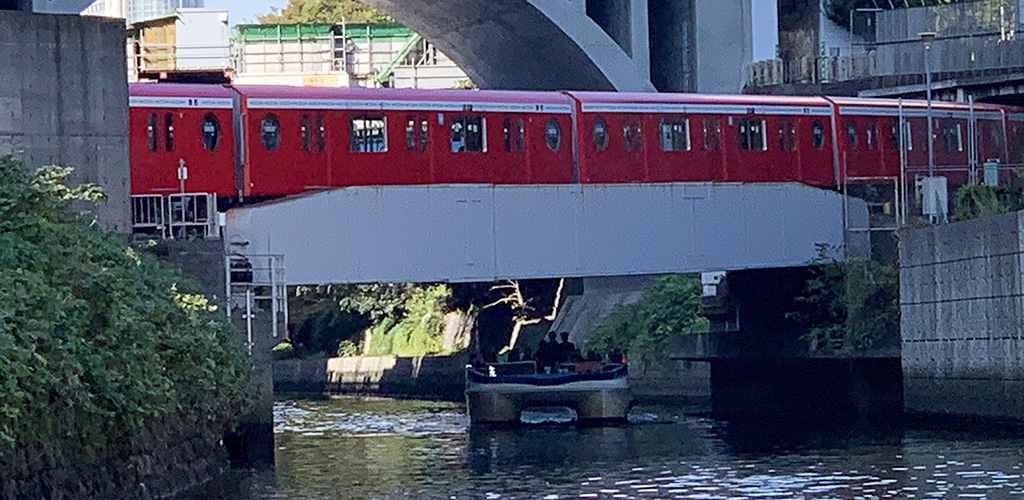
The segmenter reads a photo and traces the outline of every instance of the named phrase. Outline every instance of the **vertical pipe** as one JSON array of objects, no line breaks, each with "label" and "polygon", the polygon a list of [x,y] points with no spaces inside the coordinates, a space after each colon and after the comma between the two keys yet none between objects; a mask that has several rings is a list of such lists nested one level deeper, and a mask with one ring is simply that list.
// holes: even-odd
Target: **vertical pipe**
[{"label": "vertical pipe", "polygon": [[935,168],[934,161],[934,137],[932,107],[932,80],[930,68],[930,61],[931,43],[925,43],[924,60],[926,83],[927,116],[928,166],[929,177],[933,177]]}]

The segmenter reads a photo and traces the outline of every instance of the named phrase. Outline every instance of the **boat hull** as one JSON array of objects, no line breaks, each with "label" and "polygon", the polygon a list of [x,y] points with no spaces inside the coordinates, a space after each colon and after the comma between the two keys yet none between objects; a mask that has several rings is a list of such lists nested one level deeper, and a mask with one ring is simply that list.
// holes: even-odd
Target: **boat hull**
[{"label": "boat hull", "polygon": [[602,380],[580,380],[563,383],[542,385],[527,383],[475,383],[471,378],[467,380],[466,401],[471,424],[498,423],[518,423],[523,409],[539,407],[566,407],[575,411],[578,423],[589,423],[609,421],[625,421],[633,398],[624,372],[620,377]]}]

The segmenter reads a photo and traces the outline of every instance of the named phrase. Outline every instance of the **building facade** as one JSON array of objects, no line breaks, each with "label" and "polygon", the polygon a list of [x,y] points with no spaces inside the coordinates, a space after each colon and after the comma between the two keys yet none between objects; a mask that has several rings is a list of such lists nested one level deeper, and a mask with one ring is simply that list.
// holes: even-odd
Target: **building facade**
[{"label": "building facade", "polygon": [[130,24],[145,20],[166,16],[174,13],[177,9],[188,8],[204,8],[204,0],[97,0],[82,12],[82,14],[106,17],[125,18],[127,23]]}]

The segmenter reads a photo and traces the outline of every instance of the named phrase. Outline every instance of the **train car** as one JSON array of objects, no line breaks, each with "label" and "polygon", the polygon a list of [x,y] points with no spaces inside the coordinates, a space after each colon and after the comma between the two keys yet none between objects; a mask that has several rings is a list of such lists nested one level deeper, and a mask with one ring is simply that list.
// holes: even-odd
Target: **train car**
[{"label": "train car", "polygon": [[[131,168],[131,192],[136,195],[166,195],[181,192],[198,192],[215,193],[221,196],[232,196],[236,193],[235,176],[235,145],[233,121],[233,92],[224,86],[193,84],[130,83],[129,148]],[[186,179],[179,179],[179,170],[183,165],[186,169],[180,172]]]},{"label": "train car", "polygon": [[794,97],[727,95],[609,93],[604,92],[570,92],[578,102],[579,160],[582,181],[598,183],[702,181],[745,182],[795,181],[817,186],[836,186],[836,179],[832,149],[831,106],[826,99],[815,97]]},{"label": "train car", "polygon": [[[900,175],[900,144],[906,148],[906,167],[913,171],[925,169],[928,165],[927,103],[919,100],[896,101],[889,99],[829,98],[836,105],[837,137],[837,151],[843,176],[852,180],[885,177],[894,178]],[[980,163],[989,160],[1004,162],[1007,160],[1003,110],[998,106],[979,104],[972,110],[964,103],[934,102],[932,106],[934,166],[956,183],[967,182],[971,154],[970,131],[977,126],[977,153],[975,157]],[[904,135],[899,134],[901,119],[904,125]]]},{"label": "train car", "polygon": [[245,197],[271,197],[325,188],[363,185],[463,183],[516,184],[573,182],[572,101],[568,96],[555,92],[318,88],[238,86],[245,140],[241,162]]}]

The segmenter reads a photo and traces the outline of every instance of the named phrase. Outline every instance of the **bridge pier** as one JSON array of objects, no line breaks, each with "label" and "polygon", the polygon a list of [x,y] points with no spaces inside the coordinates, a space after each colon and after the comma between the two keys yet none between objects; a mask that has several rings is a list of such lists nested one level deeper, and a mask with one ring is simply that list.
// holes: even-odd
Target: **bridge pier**
[{"label": "bridge pier", "polygon": [[705,314],[711,320],[712,332],[704,334],[678,335],[672,338],[669,355],[672,359],[710,362],[712,412],[716,417],[733,420],[772,418],[815,418],[822,417],[844,419],[879,418],[898,416],[902,411],[901,363],[897,348],[849,352],[815,351],[802,336],[806,330],[786,315],[796,309],[795,297],[802,292],[807,276],[807,268],[796,267],[729,272],[726,276],[727,292],[703,300]]}]

